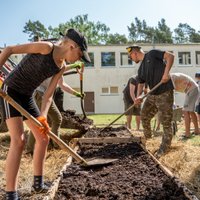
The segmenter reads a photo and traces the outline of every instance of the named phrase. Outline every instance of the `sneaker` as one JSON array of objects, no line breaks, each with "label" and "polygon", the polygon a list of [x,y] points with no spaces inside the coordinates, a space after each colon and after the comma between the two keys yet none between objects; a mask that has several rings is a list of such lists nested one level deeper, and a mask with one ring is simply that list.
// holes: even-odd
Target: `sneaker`
[{"label": "sneaker", "polygon": [[191,136],[181,135],[178,140],[181,141],[185,141],[191,138]]},{"label": "sneaker", "polygon": [[35,188],[33,185],[31,188],[31,193],[47,193],[50,188],[51,187],[45,184],[43,184],[43,186],[39,188]]}]

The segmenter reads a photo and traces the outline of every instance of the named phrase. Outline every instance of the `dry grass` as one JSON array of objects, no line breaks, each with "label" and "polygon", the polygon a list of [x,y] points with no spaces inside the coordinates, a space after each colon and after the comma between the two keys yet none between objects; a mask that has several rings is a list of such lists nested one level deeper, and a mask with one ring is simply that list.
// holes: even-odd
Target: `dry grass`
[{"label": "dry grass", "polygon": [[[177,136],[183,133],[183,126],[181,123],[179,126],[179,130],[176,136],[173,138],[171,151],[158,160],[165,166],[189,188],[200,200],[200,140],[200,136],[195,136],[191,139],[184,142],[183,141],[179,141]],[[51,182],[56,178],[63,166],[66,162],[68,155],[65,151],[59,150],[48,151],[47,158],[45,164],[45,180]],[[23,155],[20,167],[19,185],[19,189],[22,193],[26,191],[30,191],[32,183],[32,159],[31,155],[22,154]],[[8,133],[1,133],[0,136],[0,195],[0,200],[2,196],[1,196],[4,192],[5,184],[5,161],[8,150],[9,145],[8,141],[9,138]],[[159,134],[151,139],[147,141],[146,146],[149,151],[153,153],[158,149],[163,135]],[[141,133],[134,132],[134,134],[141,135]],[[66,132],[68,130],[62,129],[62,132]],[[35,197],[30,199],[36,199]]]},{"label": "dry grass", "polygon": [[[50,182],[52,183],[57,177],[60,171],[63,167],[67,160],[69,156],[67,152],[62,150],[49,150],[46,158],[44,175],[45,181]],[[19,178],[19,185],[18,183],[19,192],[23,194],[29,193],[31,192],[31,188],[33,181],[33,174],[32,157],[31,155],[24,152],[22,156],[20,167]],[[0,136],[0,188],[0,199],[3,199],[5,184],[5,162],[8,151],[9,145],[9,137],[8,133],[1,133]],[[30,198],[32,199],[39,199],[39,197],[33,197]]]},{"label": "dry grass", "polygon": [[[160,158],[159,161],[165,166],[177,177],[199,198],[200,198],[200,146],[200,136],[195,136],[190,139],[186,141],[180,141],[178,140],[178,136],[183,133],[181,129],[180,130],[177,134],[173,139],[171,149],[168,153]],[[161,142],[161,135],[158,136],[153,138],[147,141],[146,146],[146,147],[149,151],[153,153],[158,149]]]}]

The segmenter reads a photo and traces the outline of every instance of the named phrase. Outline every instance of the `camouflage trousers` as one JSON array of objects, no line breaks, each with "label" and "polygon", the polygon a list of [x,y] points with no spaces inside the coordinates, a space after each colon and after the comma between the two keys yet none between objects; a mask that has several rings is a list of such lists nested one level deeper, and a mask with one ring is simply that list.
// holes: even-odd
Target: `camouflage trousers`
[{"label": "camouflage trousers", "polygon": [[160,121],[163,126],[163,131],[162,142],[159,149],[165,152],[170,148],[173,134],[172,133],[172,125],[171,125],[173,114],[173,105],[174,99],[173,90],[171,90],[166,92],[159,95],[149,95],[146,99],[142,108],[141,113],[141,119],[144,130],[144,134],[146,139],[151,138],[152,134],[151,127],[151,120],[159,110],[160,114],[161,112],[161,116]]}]

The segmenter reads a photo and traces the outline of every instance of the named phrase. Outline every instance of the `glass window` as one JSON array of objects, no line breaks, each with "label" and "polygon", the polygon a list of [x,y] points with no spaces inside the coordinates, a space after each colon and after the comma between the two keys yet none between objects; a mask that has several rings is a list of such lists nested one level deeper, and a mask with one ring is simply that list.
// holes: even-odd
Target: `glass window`
[{"label": "glass window", "polygon": [[85,61],[85,67],[94,67],[94,53],[92,52],[90,52],[88,53],[91,60],[91,63],[86,63]]},{"label": "glass window", "polygon": [[196,64],[199,65],[200,65],[200,51],[196,51]]},{"label": "glass window", "polygon": [[114,86],[110,86],[112,87],[103,87],[102,90],[102,94],[118,94],[118,87]]},{"label": "glass window", "polygon": [[101,55],[101,64],[103,67],[108,66],[115,66],[115,52],[102,52]]},{"label": "glass window", "polygon": [[102,93],[104,93],[108,94],[109,92],[109,88],[108,87],[104,87],[103,89],[102,87]]},{"label": "glass window", "polygon": [[132,60],[129,58],[128,53],[120,53],[120,60],[121,66],[123,66],[126,65],[124,66],[131,65],[132,65]]},{"label": "glass window", "polygon": [[110,87],[110,93],[113,94],[118,94],[118,87]]},{"label": "glass window", "polygon": [[179,60],[179,64],[183,65],[187,65],[191,64],[191,56],[190,52],[179,52],[178,55]]}]

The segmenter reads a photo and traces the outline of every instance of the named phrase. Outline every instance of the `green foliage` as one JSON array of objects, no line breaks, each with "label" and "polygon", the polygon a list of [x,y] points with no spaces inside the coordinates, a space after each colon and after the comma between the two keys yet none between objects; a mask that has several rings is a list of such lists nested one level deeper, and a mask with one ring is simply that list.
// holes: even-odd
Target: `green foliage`
[{"label": "green foliage", "polygon": [[49,27],[49,29],[51,36],[56,37],[59,35],[59,31],[60,32],[64,33],[66,29],[73,28],[79,30],[81,33],[82,31],[87,38],[89,44],[105,44],[107,39],[110,28],[109,28],[104,24],[98,21],[99,22],[95,23],[91,21],[89,21],[88,16],[89,15],[79,15],[74,18],[69,20],[68,22],[59,24],[58,27],[55,28]]},{"label": "green foliage", "polygon": [[29,20],[24,27],[24,28],[23,32],[29,34],[30,40],[31,41],[33,41],[35,36],[36,36],[40,38],[48,38],[49,34],[48,30],[47,30],[43,24],[40,23],[42,22],[37,21],[33,22],[30,20]]},{"label": "green foliage", "polygon": [[200,42],[200,32],[196,32],[194,28],[190,27],[187,23],[179,23],[178,28],[177,28],[174,30],[175,34],[175,38],[174,38],[176,43],[186,43],[190,42],[195,43]]},{"label": "green foliage", "polygon": [[[129,39],[123,33],[122,35],[117,33],[109,34],[110,28],[103,23],[90,21],[87,14],[84,15],[79,15],[75,17],[64,23],[61,23],[56,27],[49,26],[47,29],[40,21],[32,21],[30,20],[25,24],[23,32],[29,34],[30,41],[36,36],[42,39],[54,38],[58,38],[60,37],[59,33],[62,32],[63,33],[70,28],[74,28],[84,33],[88,40],[88,43],[93,45],[106,44],[126,44],[131,42],[144,43],[186,43],[191,42],[195,43],[200,42],[200,32],[198,32],[187,24],[185,23],[180,23],[176,29],[172,32],[166,23],[165,19],[162,18],[158,23],[157,27],[148,26],[145,20],[141,20],[136,17],[132,23],[128,26],[127,26],[129,34]],[[173,32],[175,36],[173,38]]]},{"label": "green foliage", "polygon": [[172,37],[172,33],[170,29],[166,24],[164,19],[161,19],[160,23],[159,21],[158,23],[158,27],[153,27],[147,26],[147,24],[145,20],[139,20],[136,16],[135,20],[135,24],[133,21],[130,26],[130,27],[128,26],[129,33],[129,37],[131,41],[135,42],[152,43],[172,43],[173,41]]}]

